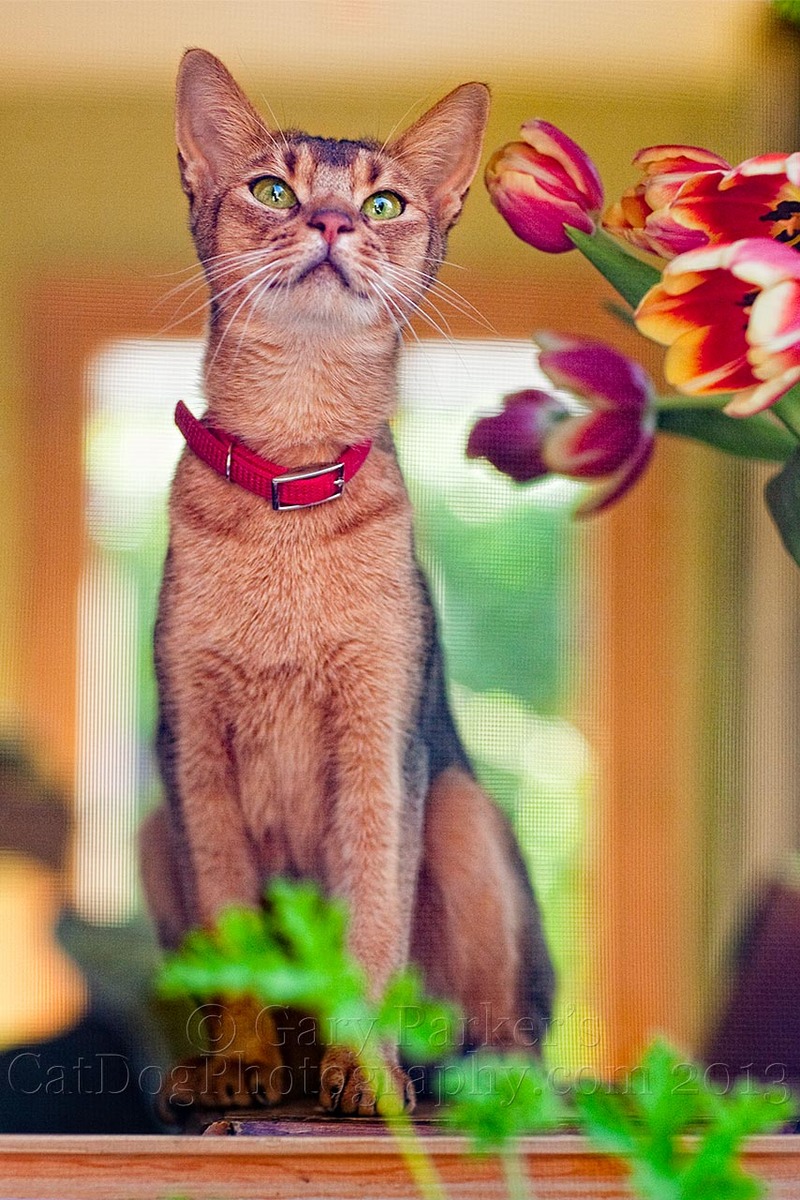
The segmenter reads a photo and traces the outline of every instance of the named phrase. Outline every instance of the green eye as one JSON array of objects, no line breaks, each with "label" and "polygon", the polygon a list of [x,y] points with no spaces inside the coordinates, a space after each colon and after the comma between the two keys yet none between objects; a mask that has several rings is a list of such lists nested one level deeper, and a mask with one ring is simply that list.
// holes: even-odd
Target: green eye
[{"label": "green eye", "polygon": [[390,191],[374,193],[361,205],[361,212],[372,220],[388,220],[396,218],[404,211],[405,201],[397,194]]},{"label": "green eye", "polygon": [[276,209],[286,209],[294,207],[297,203],[297,198],[291,188],[283,181],[277,177],[267,176],[255,181],[250,185],[250,189],[255,199],[265,206]]}]

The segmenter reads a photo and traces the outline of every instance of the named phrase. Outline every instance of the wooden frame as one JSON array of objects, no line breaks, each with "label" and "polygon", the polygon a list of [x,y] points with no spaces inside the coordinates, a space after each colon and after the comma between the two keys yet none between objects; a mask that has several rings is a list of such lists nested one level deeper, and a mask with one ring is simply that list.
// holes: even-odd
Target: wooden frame
[{"label": "wooden frame", "polygon": [[[290,1200],[354,1200],[419,1200],[419,1194],[398,1152],[386,1135],[356,1133],[345,1136],[290,1136],[270,1138],[102,1137],[7,1137],[0,1139],[0,1200],[161,1200],[174,1195],[200,1200]],[[621,1162],[590,1148],[578,1136],[558,1135],[521,1140],[525,1169],[537,1200],[579,1200],[583,1197],[607,1200],[631,1200]],[[464,1139],[443,1135],[424,1138],[450,1197],[480,1196],[484,1200],[509,1200],[502,1165],[496,1157],[480,1158],[469,1153]],[[770,1185],[771,1200],[800,1200],[800,1136],[754,1138],[747,1148],[744,1166]]]}]

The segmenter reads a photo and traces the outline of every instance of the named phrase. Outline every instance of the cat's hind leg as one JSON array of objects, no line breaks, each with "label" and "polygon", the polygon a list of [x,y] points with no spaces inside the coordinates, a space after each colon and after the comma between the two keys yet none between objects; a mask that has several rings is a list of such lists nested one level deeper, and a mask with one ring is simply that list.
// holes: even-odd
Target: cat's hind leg
[{"label": "cat's hind leg", "polygon": [[453,766],[442,772],[431,785],[426,809],[423,854],[412,935],[411,959],[422,967],[430,993],[457,1002],[464,1015],[463,1035],[464,1049],[480,1045],[526,1048],[539,1053],[551,1011],[555,980],[537,906],[520,852],[507,819],[466,771]]}]

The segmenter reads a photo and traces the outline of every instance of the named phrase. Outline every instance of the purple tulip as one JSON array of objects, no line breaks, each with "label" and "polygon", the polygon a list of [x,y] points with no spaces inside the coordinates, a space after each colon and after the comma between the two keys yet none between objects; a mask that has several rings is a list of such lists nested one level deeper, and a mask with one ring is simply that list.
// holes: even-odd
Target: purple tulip
[{"label": "purple tulip", "polygon": [[552,124],[536,119],[525,123],[520,129],[523,141],[508,143],[493,155],[486,168],[485,181],[492,201],[517,236],[536,248],[550,253],[560,253],[574,248],[563,227],[569,225],[588,233],[593,232],[603,203],[603,186],[593,162],[579,146]]},{"label": "purple tulip", "polygon": [[652,387],[648,376],[638,365],[601,343],[568,339],[553,335],[540,335],[539,366],[557,388],[573,392],[587,411],[578,412],[547,392],[533,389],[506,396],[502,412],[478,421],[471,432],[467,448],[468,457],[483,457],[517,482],[526,482],[553,473],[594,485],[576,511],[580,517],[607,507],[630,487],[647,465],[654,445],[655,421]]}]

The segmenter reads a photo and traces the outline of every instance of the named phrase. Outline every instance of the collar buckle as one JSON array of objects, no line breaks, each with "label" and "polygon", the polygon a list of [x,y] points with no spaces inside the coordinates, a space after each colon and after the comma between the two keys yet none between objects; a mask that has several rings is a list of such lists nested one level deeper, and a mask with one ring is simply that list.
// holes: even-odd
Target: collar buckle
[{"label": "collar buckle", "polygon": [[[344,473],[345,467],[343,462],[337,462],[323,467],[275,476],[271,482],[271,492],[272,508],[276,511],[288,511],[317,506],[338,499],[343,495],[345,480]],[[315,499],[292,503],[286,503],[281,498],[281,486],[293,483],[318,478],[326,475],[332,476],[331,483],[334,490],[330,495]]]}]

